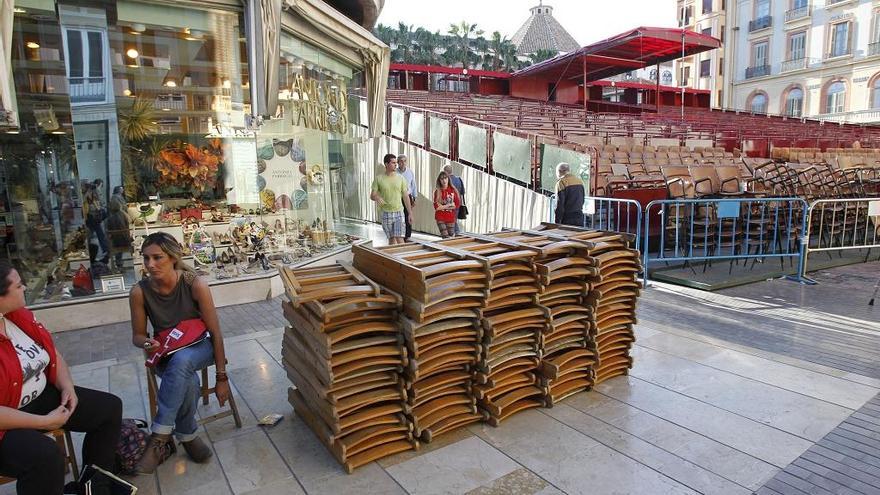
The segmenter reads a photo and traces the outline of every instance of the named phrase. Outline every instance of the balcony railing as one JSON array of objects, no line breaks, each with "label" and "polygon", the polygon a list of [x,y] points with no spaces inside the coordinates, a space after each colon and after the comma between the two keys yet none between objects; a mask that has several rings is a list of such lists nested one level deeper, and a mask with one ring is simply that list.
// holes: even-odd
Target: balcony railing
[{"label": "balcony railing", "polygon": [[847,49],[835,50],[826,54],[825,58],[830,59],[840,57],[847,56],[852,54],[852,48],[845,48]]},{"label": "balcony railing", "polygon": [[868,48],[868,54],[869,56],[880,55],[880,42],[872,42],[874,43],[869,43]]},{"label": "balcony railing", "polygon": [[850,1],[851,0],[826,0],[826,4],[827,6],[831,6],[837,4]]},{"label": "balcony railing", "polygon": [[767,16],[758,18],[749,22],[749,33],[770,27],[772,24],[772,16]]},{"label": "balcony railing", "polygon": [[759,65],[761,66],[749,67],[747,68],[745,78],[748,79],[763,76],[769,75],[771,71],[770,65]]},{"label": "balcony railing", "polygon": [[811,11],[809,5],[802,7],[788,10],[785,15],[785,22],[788,22],[804,18],[809,16]]},{"label": "balcony railing", "polygon": [[823,121],[840,122],[859,124],[875,124],[880,123],[880,110],[876,109],[869,109],[869,110],[835,113],[829,113],[816,115],[815,118]]},{"label": "balcony railing", "polygon": [[801,57],[802,58],[793,59],[782,62],[781,67],[781,72],[786,72],[806,68],[807,64],[807,58]]},{"label": "balcony railing", "polygon": [[104,77],[69,77],[70,99],[72,103],[102,102],[106,100],[106,86]]}]

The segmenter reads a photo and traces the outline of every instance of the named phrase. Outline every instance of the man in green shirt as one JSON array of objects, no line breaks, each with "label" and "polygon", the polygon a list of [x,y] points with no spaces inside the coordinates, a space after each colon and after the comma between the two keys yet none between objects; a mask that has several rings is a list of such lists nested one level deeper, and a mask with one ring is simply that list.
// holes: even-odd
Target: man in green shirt
[{"label": "man in green shirt", "polygon": [[405,229],[405,224],[411,220],[411,207],[408,182],[396,172],[397,164],[397,157],[392,154],[386,154],[383,159],[385,170],[384,174],[376,176],[372,184],[370,199],[378,204],[381,212],[381,221],[383,229],[389,239],[391,245],[404,243]]}]

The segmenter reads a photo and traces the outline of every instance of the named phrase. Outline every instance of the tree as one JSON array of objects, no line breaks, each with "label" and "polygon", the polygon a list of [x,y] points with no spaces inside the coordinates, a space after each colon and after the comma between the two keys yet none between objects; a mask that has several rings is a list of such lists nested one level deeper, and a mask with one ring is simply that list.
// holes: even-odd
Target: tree
[{"label": "tree", "polygon": [[463,68],[467,68],[471,67],[470,62],[473,51],[470,43],[472,38],[481,37],[484,31],[478,29],[477,24],[471,24],[466,21],[462,21],[457,24],[451,24],[448,32],[457,42],[457,46],[455,51],[456,57],[455,61],[461,63]]},{"label": "tree", "polygon": [[558,55],[558,51],[549,49],[540,49],[535,52],[529,55],[531,65],[533,65],[541,62],[555,57]]},{"label": "tree", "polygon": [[414,36],[414,32],[411,25],[407,25],[401,22],[398,26],[397,30],[394,34],[396,45],[392,52],[392,59],[398,62],[409,63],[412,61],[412,57]]},{"label": "tree", "polygon": [[440,57],[437,52],[444,37],[438,33],[433,33],[421,27],[415,30],[413,38],[415,43],[413,57],[415,63],[427,65],[436,65],[440,64]]},{"label": "tree", "polygon": [[492,32],[492,38],[490,42],[491,56],[491,70],[498,71],[502,66],[502,59],[505,41],[506,43],[508,41],[506,37],[503,37],[499,31]]}]

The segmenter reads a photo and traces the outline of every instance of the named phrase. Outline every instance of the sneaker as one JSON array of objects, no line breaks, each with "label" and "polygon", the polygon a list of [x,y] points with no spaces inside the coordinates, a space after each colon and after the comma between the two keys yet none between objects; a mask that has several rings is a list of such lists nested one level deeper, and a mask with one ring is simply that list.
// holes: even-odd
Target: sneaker
[{"label": "sneaker", "polygon": [[203,463],[208,461],[212,457],[213,453],[210,447],[209,448],[200,437],[196,437],[188,442],[181,442],[186,452],[193,461],[197,463]]}]

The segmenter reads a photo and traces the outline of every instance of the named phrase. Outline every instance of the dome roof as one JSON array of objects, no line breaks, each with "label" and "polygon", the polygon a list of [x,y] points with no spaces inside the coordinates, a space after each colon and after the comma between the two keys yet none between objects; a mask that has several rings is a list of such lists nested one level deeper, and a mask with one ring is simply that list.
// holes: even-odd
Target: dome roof
[{"label": "dome roof", "polygon": [[511,41],[517,48],[517,55],[524,55],[533,53],[541,49],[563,52],[572,52],[582,47],[579,43],[570,35],[552,15],[553,7],[545,6],[541,0],[538,6],[530,8],[531,15],[514,35]]}]

